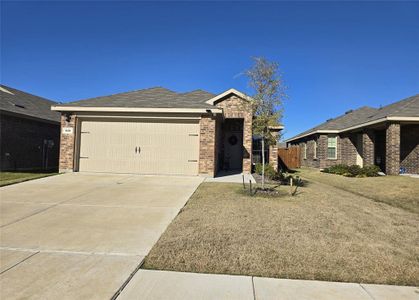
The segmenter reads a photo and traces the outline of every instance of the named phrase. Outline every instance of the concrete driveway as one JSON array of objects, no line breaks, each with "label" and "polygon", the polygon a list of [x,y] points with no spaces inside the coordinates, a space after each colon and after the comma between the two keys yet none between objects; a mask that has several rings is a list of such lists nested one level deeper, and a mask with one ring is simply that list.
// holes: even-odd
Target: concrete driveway
[{"label": "concrete driveway", "polygon": [[51,299],[98,299],[111,298],[129,277],[202,181],[200,177],[178,177],[75,173],[54,176],[0,188],[0,256],[0,285],[2,299],[34,298]]}]

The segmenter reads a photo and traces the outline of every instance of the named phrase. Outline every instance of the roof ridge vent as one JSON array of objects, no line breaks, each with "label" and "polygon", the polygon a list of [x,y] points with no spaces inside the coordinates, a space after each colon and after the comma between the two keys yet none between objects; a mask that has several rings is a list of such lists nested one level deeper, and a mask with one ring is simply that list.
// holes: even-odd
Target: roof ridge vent
[{"label": "roof ridge vent", "polygon": [[353,112],[353,109],[351,109],[347,111],[346,110],[345,115],[350,113]]},{"label": "roof ridge vent", "polygon": [[12,95],[15,95],[13,93],[2,86],[0,86],[0,91],[8,93]]},{"label": "roof ridge vent", "polygon": [[325,121],[328,122],[334,119],[332,118],[330,118]]}]

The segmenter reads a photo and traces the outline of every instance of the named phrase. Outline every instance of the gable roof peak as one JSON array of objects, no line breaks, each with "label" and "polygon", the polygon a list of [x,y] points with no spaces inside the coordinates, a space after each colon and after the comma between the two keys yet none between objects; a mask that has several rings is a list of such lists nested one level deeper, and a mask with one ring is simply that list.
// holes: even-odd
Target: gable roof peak
[{"label": "gable roof peak", "polygon": [[252,99],[251,97],[233,88],[230,88],[224,92],[212,98],[205,102],[211,105],[213,105],[218,101],[222,99],[231,94],[233,94],[245,100],[250,102]]}]

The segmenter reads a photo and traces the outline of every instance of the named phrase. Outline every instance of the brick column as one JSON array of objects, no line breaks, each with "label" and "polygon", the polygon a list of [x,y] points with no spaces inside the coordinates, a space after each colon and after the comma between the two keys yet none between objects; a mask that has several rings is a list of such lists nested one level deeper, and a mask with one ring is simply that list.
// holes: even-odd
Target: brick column
[{"label": "brick column", "polygon": [[386,175],[398,175],[400,167],[400,124],[396,123],[390,123],[386,130]]},{"label": "brick column", "polygon": [[216,120],[215,116],[203,115],[200,121],[200,140],[199,163],[199,173],[203,175],[214,177],[216,169]]},{"label": "brick column", "polygon": [[370,165],[374,165],[374,150],[375,136],[373,131],[367,129],[363,132],[362,137],[362,155],[363,161],[365,166]]},{"label": "brick column", "polygon": [[59,170],[59,172],[72,172],[74,169],[74,152],[76,129],[75,127],[76,123],[76,118],[73,114],[67,122],[67,116],[63,115],[61,117],[61,126],[60,147]]},{"label": "brick column", "polygon": [[252,118],[251,111],[249,114],[248,112],[244,118],[243,131],[244,138],[243,141],[244,152],[243,150],[243,173],[247,173],[249,174],[251,173],[252,163]]}]

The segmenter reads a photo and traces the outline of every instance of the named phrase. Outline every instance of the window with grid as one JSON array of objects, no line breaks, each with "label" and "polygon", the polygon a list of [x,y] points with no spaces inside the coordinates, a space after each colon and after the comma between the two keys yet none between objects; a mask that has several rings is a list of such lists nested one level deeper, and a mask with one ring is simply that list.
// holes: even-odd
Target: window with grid
[{"label": "window with grid", "polygon": [[330,159],[336,159],[337,157],[337,137],[335,136],[330,136],[328,137],[327,150],[327,158]]}]

